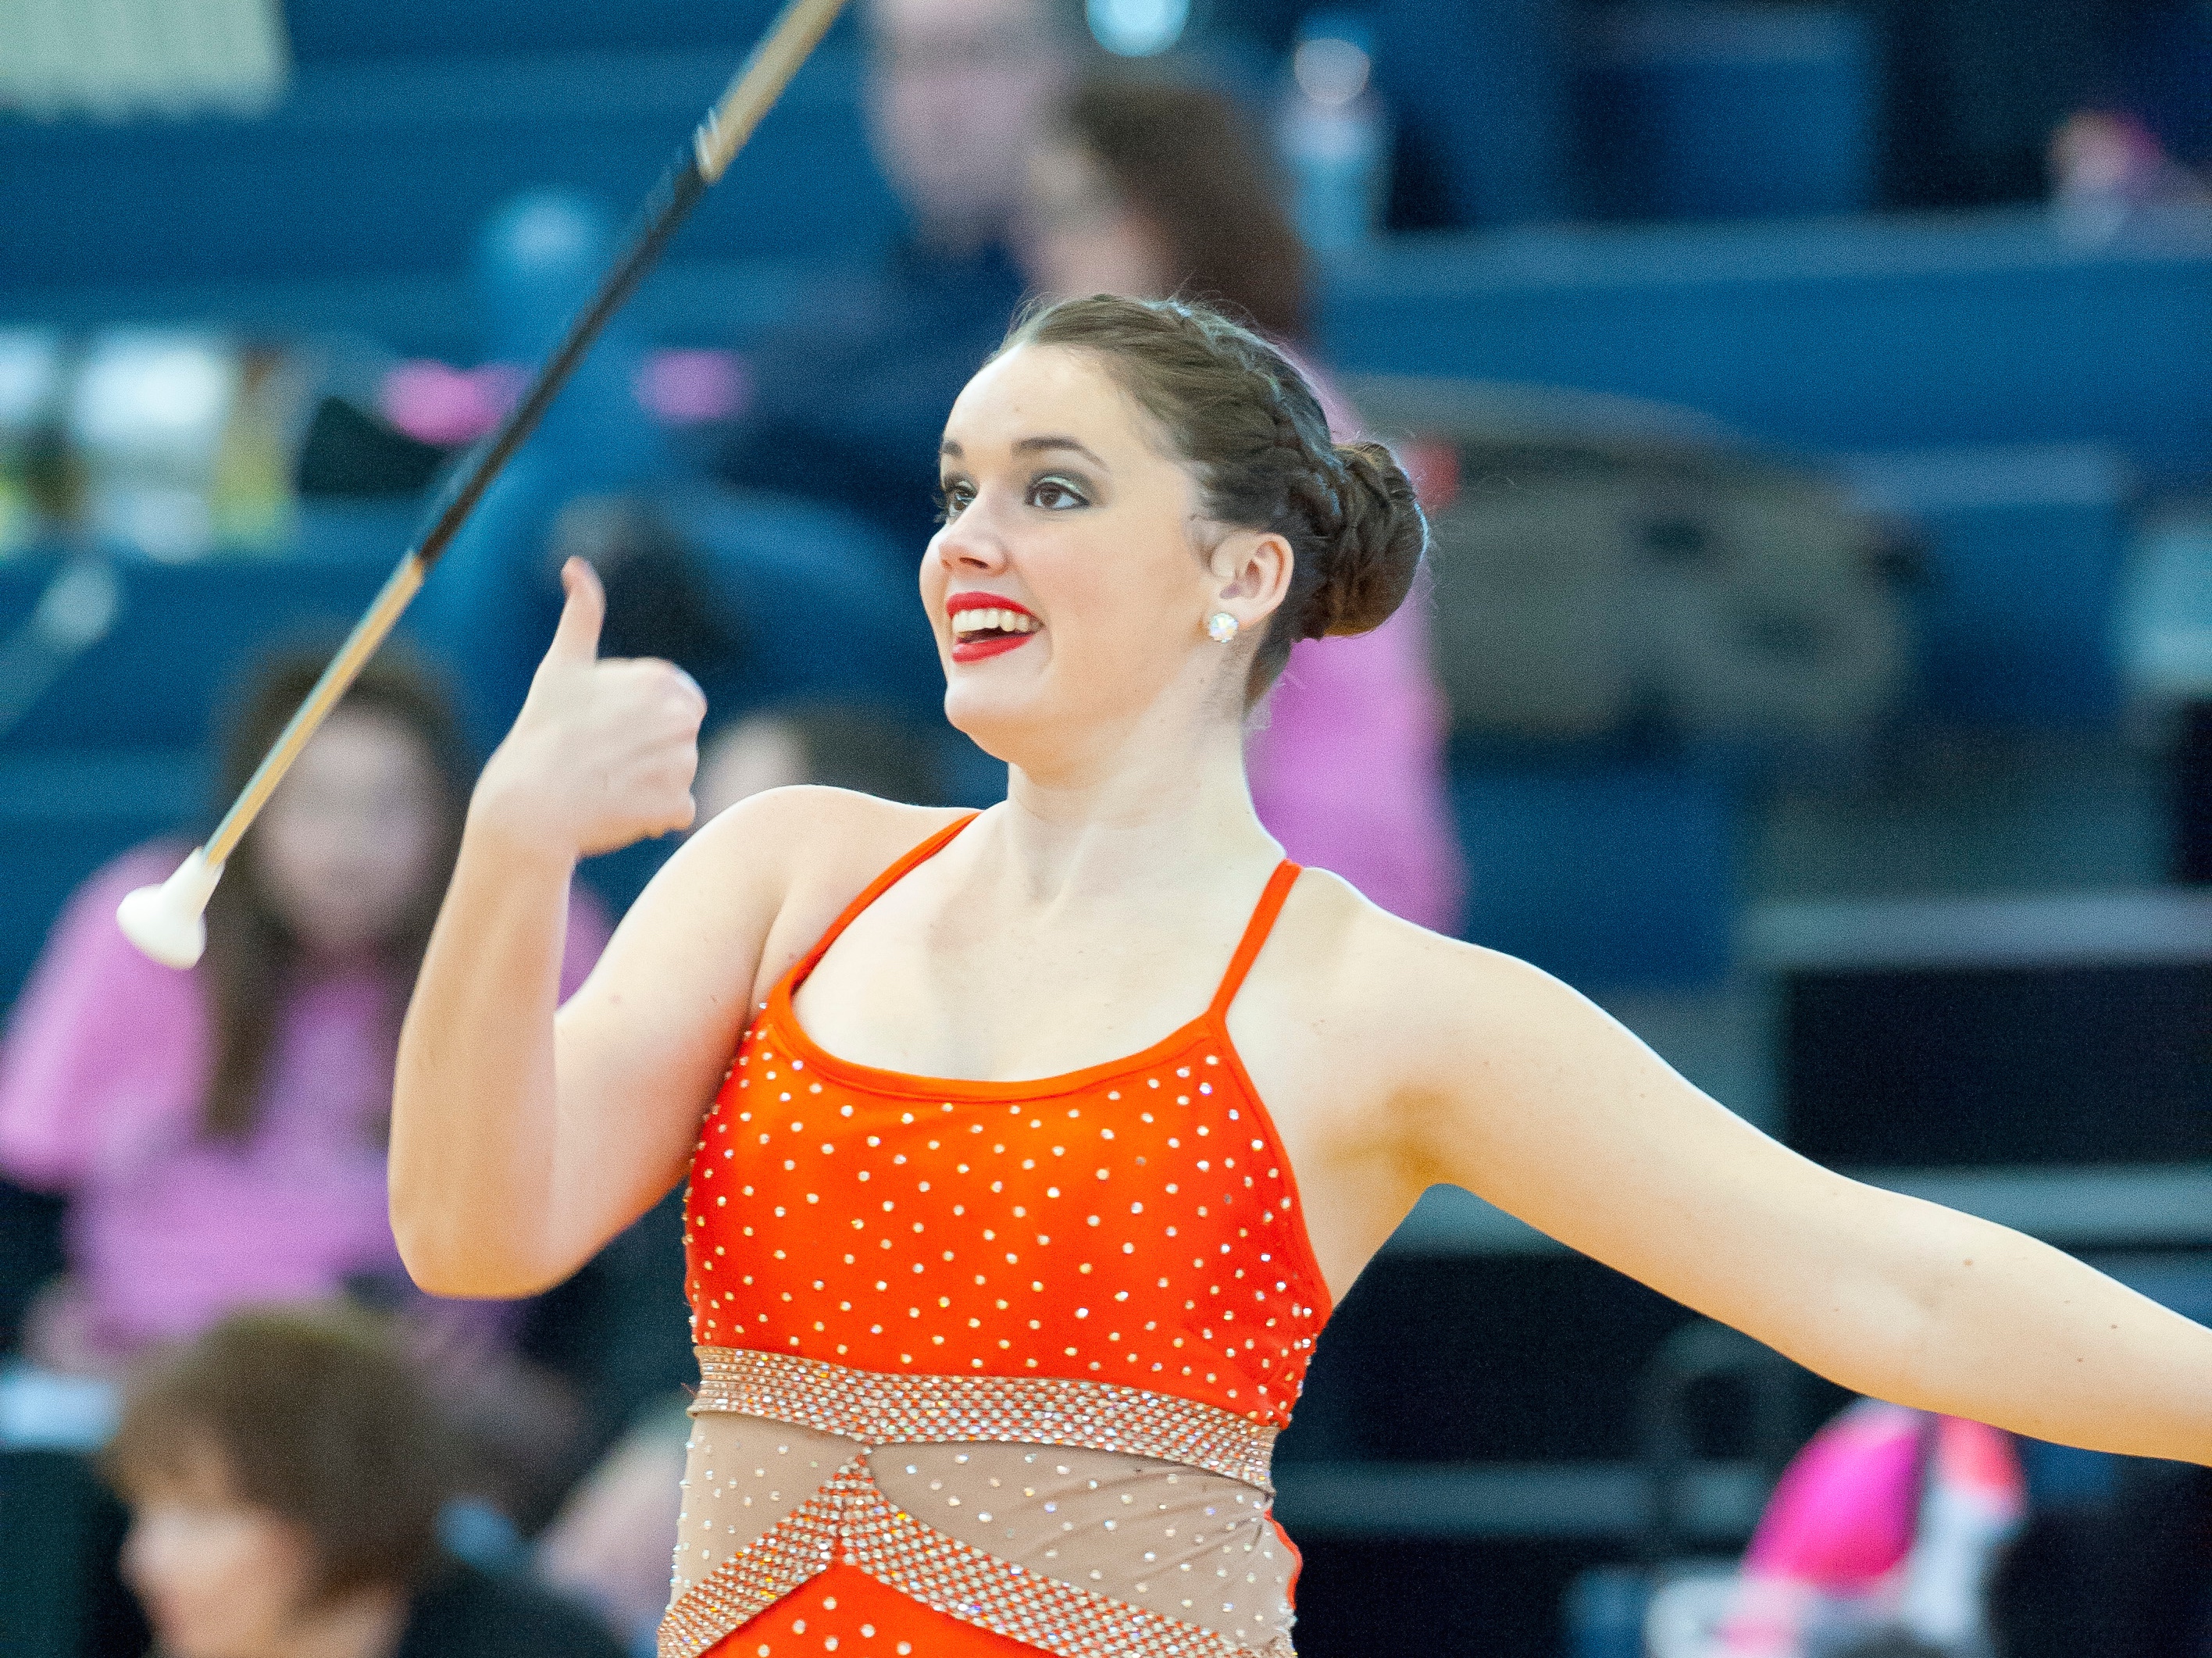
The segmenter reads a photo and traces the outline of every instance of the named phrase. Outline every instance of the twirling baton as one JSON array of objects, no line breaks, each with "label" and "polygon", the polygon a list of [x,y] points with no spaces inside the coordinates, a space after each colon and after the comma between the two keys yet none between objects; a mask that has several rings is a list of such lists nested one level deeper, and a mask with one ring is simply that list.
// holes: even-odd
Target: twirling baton
[{"label": "twirling baton", "polygon": [[695,204],[719,178],[839,14],[845,0],[792,0],[694,133],[690,144],[650,194],[631,241],[501,425],[477,452],[426,535],[403,558],[210,836],[165,883],[130,892],[118,908],[123,933],[147,957],[178,969],[194,965],[205,946],[204,910],[228,858],[313,734],[374,653],[492,481],[534,428],[613,313],[623,305]]}]

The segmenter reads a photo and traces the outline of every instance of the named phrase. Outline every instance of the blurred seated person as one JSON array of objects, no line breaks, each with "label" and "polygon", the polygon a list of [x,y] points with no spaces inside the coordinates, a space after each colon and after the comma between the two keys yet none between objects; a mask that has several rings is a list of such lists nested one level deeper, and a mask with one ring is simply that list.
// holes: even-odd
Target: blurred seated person
[{"label": "blurred seated person", "polygon": [[[1030,165],[1020,248],[1035,284],[1048,299],[1110,292],[1146,298],[1180,295],[1239,313],[1289,351],[1314,383],[1340,441],[1358,436],[1358,416],[1316,371],[1309,353],[1308,259],[1278,195],[1261,143],[1234,103],[1211,90],[1123,76],[1097,76],[1079,86]],[[1250,783],[1258,816],[1293,860],[1336,872],[1381,907],[1440,932],[1456,931],[1465,880],[1444,787],[1445,702],[1431,668],[1424,607],[1413,602],[1365,635],[1301,641],[1248,738]]]},{"label": "blurred seated person", "polygon": [[753,402],[730,433],[720,469],[732,483],[804,495],[860,512],[885,531],[902,556],[917,559],[933,529],[939,443],[945,412],[974,370],[996,349],[1022,293],[1022,279],[1005,246],[1040,119],[1066,79],[1066,53],[1050,0],[871,0],[863,13],[868,46],[865,100],[876,158],[910,216],[912,233],[879,270],[824,288],[807,312],[764,343],[752,359]]},{"label": "blurred seated person", "polygon": [[411,1370],[376,1326],[361,1316],[267,1309],[222,1321],[181,1349],[160,1355],[135,1376],[103,1468],[132,1515],[120,1565],[151,1624],[161,1658],[619,1658],[623,1649],[594,1619],[542,1591],[443,1557],[438,1546],[439,1515],[448,1493],[452,1458],[433,1410]]},{"label": "blurred seated person", "polygon": [[[180,841],[140,847],[93,875],[64,908],[15,1009],[0,1053],[0,1173],[25,1187],[67,1194],[66,1276],[49,1284],[27,1321],[25,1347],[33,1363],[77,1374],[112,1374],[149,1344],[195,1335],[232,1309],[254,1303],[332,1297],[349,1289],[414,1305],[437,1340],[459,1352],[504,1343],[504,1309],[419,1298],[406,1282],[388,1226],[384,1143],[399,1021],[454,858],[472,774],[447,703],[425,673],[388,652],[376,659],[305,750],[231,859],[207,909],[208,950],[196,969],[182,974],[147,961],[120,934],[113,913],[125,891],[166,878],[188,848]],[[234,796],[323,668],[323,658],[292,655],[272,663],[247,693],[222,766],[222,799]],[[609,932],[597,903],[580,896],[571,909],[563,994],[580,982]]]},{"label": "blurred seated person", "polygon": [[928,735],[890,712],[851,704],[801,702],[771,708],[725,724],[703,739],[695,791],[699,825],[738,801],[769,789],[809,783],[848,789],[910,804],[937,804],[939,786],[930,760]]}]

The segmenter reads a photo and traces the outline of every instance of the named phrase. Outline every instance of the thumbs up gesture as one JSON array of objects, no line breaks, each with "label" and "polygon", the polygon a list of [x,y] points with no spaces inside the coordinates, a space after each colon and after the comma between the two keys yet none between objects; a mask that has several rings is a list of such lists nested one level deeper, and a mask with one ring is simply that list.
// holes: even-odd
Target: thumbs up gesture
[{"label": "thumbs up gesture", "polygon": [[566,599],[559,623],[515,724],[484,768],[471,807],[471,817],[496,817],[503,832],[574,857],[590,856],[690,825],[696,811],[690,789],[697,759],[696,738],[708,705],[690,676],[665,660],[599,659],[599,639],[605,612],[605,591],[590,563],[571,557],[562,570]]}]

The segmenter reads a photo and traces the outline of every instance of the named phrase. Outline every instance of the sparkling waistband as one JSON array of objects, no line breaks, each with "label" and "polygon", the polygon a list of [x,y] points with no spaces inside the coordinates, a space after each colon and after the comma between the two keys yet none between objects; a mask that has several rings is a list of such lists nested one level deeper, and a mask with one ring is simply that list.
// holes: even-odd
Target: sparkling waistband
[{"label": "sparkling waistband", "polygon": [[1276,1430],[1200,1402],[1122,1386],[1045,1376],[894,1375],[750,1349],[701,1346],[697,1351],[702,1382],[691,1412],[743,1413],[841,1435],[870,1446],[969,1441],[1066,1446],[1116,1452],[1184,1464],[1242,1481],[1272,1493],[1269,1470]]}]

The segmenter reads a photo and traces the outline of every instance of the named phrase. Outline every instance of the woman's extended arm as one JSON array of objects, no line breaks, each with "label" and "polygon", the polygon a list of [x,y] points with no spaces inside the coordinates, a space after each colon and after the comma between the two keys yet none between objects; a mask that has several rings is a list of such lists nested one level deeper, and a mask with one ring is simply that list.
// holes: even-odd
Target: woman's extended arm
[{"label": "woman's extended arm", "polygon": [[[702,918],[727,926],[738,916],[690,916],[666,901],[641,904],[617,935],[577,1001],[613,1001],[641,1040],[556,1040],[556,1017],[568,883],[578,857],[689,823],[696,729],[705,705],[686,677],[665,663],[595,659],[603,596],[588,567],[572,560],[562,622],[514,727],[479,780],[456,869],[405,1019],[398,1064],[391,1143],[392,1220],[404,1260],[423,1287],[447,1294],[513,1297],[557,1283],[672,1180],[712,1078],[713,1021],[658,981]],[[762,882],[744,884],[714,908],[760,909]],[[745,981],[723,996],[741,1023]]]},{"label": "woman's extended arm", "polygon": [[1440,1177],[1462,1185],[1564,1242],[1763,1341],[1844,1387],[1897,1402],[1967,1417],[2042,1438],[2108,1451],[2212,1463],[2212,1334],[2036,1240],[1937,1206],[1854,1182],[1803,1159],[1714,1104],[1613,1020],[1567,987],[1521,963],[1430,938],[1392,950],[1391,991],[1420,1031],[1403,1049],[1421,1054],[1400,1096]]}]

